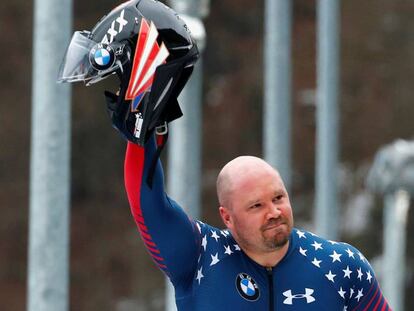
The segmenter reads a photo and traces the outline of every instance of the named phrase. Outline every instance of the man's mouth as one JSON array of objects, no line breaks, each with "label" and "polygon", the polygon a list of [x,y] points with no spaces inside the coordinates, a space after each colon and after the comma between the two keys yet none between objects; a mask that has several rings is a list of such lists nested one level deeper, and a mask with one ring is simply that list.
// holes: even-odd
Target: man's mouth
[{"label": "man's mouth", "polygon": [[268,224],[261,229],[264,231],[275,229],[281,227],[283,225],[285,225],[285,222],[281,221],[277,221],[279,222],[275,222]]}]

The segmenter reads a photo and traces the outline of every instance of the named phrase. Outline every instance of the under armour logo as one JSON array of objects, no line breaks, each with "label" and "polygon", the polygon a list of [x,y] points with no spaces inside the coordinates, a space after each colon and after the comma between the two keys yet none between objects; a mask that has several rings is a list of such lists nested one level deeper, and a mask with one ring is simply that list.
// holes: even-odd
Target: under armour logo
[{"label": "under armour logo", "polygon": [[[124,17],[124,10],[122,10],[120,14],[116,19],[112,21],[111,26],[108,30],[106,35],[103,38],[101,43],[109,44],[113,42],[115,36],[123,30],[124,26],[128,24],[128,22]],[[117,26],[117,29],[114,28]]]},{"label": "under armour logo", "polygon": [[288,290],[284,292],[283,293],[284,296],[287,297],[283,302],[284,304],[291,305],[293,304],[293,299],[300,299],[305,298],[307,303],[311,303],[315,301],[315,298],[311,295],[315,292],[314,291],[313,289],[305,288],[305,294],[292,294],[292,290]]}]

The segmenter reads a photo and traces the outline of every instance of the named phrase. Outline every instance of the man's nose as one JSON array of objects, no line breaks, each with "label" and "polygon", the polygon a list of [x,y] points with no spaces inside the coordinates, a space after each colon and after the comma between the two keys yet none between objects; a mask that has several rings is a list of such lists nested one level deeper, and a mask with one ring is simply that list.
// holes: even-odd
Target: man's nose
[{"label": "man's nose", "polygon": [[268,208],[267,215],[268,219],[273,218],[279,218],[281,214],[280,206],[276,205],[272,203],[270,203]]}]

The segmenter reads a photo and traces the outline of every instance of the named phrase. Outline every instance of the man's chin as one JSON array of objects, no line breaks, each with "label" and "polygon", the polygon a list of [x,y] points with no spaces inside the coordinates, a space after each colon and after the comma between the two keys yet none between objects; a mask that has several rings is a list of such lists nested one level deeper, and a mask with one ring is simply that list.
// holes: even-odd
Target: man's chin
[{"label": "man's chin", "polygon": [[275,248],[281,248],[287,244],[289,240],[289,239],[290,238],[286,237],[282,239],[279,239],[275,240],[273,244]]},{"label": "man's chin", "polygon": [[269,248],[274,249],[282,248],[284,246],[288,243],[290,234],[289,230],[281,230],[283,231],[278,231],[271,237],[265,238],[265,243]]}]

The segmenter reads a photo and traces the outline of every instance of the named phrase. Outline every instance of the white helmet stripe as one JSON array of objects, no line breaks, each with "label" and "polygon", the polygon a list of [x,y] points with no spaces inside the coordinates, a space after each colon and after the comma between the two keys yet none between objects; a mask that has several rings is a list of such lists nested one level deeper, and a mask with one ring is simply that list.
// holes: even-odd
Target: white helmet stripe
[{"label": "white helmet stripe", "polygon": [[[144,45],[144,49],[142,52],[138,68],[136,73],[134,77],[133,83],[131,89],[134,90],[133,94],[137,90],[136,86],[137,86],[138,81],[142,76],[142,71],[144,66],[147,62],[151,51],[154,46],[154,44],[157,44],[156,41],[158,34],[158,32],[154,24],[151,21],[151,25],[148,36]],[[143,23],[147,23],[146,22],[143,18]]]},{"label": "white helmet stripe", "polygon": [[157,67],[164,62],[169,55],[169,53],[167,49],[163,43],[156,57],[151,64],[147,71],[142,79],[141,82],[138,87],[139,91],[145,84],[154,74]]}]

